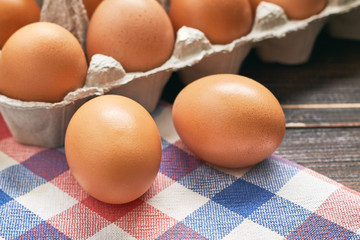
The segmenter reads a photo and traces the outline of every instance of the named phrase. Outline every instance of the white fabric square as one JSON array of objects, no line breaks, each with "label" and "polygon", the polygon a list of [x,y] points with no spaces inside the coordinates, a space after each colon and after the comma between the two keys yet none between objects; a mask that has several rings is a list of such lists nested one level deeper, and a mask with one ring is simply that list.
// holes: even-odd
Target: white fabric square
[{"label": "white fabric square", "polygon": [[92,240],[102,239],[111,240],[119,240],[117,239],[126,240],[136,240],[136,238],[135,238],[128,233],[126,232],[122,229],[118,227],[114,224],[110,224],[110,225],[102,229],[91,237],[87,239]]},{"label": "white fabric square", "polygon": [[245,173],[249,171],[251,168],[252,167],[244,168],[230,168],[220,167],[215,165],[209,164],[212,167],[218,169],[218,170],[230,175],[231,175],[237,178],[240,178],[245,175]]},{"label": "white fabric square", "polygon": [[301,171],[288,181],[277,193],[277,195],[289,200],[313,212],[332,194],[338,187],[322,180],[303,171]]},{"label": "white fabric square", "polygon": [[247,219],[245,219],[242,223],[227,235],[224,239],[225,240],[236,240],[240,239],[253,240],[261,240],[265,239],[278,240],[284,239],[284,237],[269,229],[255,223]]},{"label": "white fabric square", "polygon": [[17,161],[11,158],[7,155],[0,151],[0,171],[4,170],[5,169],[14,165],[19,164]]},{"label": "white fabric square", "polygon": [[155,117],[155,121],[158,127],[161,137],[171,144],[174,143],[179,140],[179,137],[174,126],[172,119],[172,110],[169,106],[163,109],[163,110],[159,115]]},{"label": "white fabric square", "polygon": [[51,183],[46,183],[35,188],[28,193],[16,199],[16,201],[20,203],[27,208],[38,215],[43,219],[46,220],[66,210],[76,204],[78,201],[59,189]]},{"label": "white fabric square", "polygon": [[202,206],[209,201],[209,199],[201,195],[186,188],[178,183],[174,183],[169,187],[165,189],[155,196],[147,201],[147,203],[163,212],[163,213],[180,221],[193,212]]}]

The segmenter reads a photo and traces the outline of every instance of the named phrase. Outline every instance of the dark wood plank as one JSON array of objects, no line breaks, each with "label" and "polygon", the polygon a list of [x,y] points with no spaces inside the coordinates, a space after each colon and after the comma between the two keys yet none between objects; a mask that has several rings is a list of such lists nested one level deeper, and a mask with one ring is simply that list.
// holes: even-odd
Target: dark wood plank
[{"label": "dark wood plank", "polygon": [[307,63],[296,66],[289,66],[272,63],[264,63],[256,56],[256,52],[252,51],[243,64],[240,73],[256,80],[263,84],[270,89],[282,104],[330,103],[360,103],[360,41],[341,40],[331,38],[323,32],[319,37],[314,47],[312,56]]},{"label": "dark wood plank", "polygon": [[323,127],[350,127],[348,126],[356,127],[360,127],[360,108],[319,108],[311,108],[309,109],[301,106],[298,108],[283,108],[286,117],[287,127],[301,126],[305,126],[312,127],[316,126]]},{"label": "dark wood plank", "polygon": [[[360,91],[360,41],[343,40],[331,38],[323,31],[315,44],[312,56],[308,62],[299,66],[287,66],[279,64],[261,62],[253,50],[244,63],[240,73],[250,77],[260,82],[270,89],[283,105],[288,127],[283,142],[275,153],[279,155],[318,172],[355,190],[360,191]],[[349,103],[353,106],[344,108]]]},{"label": "dark wood plank", "polygon": [[[253,49],[244,62],[239,73],[254,79],[265,85],[278,99],[283,106],[288,127],[283,142],[275,153],[281,156],[322,174],[348,187],[360,192],[360,107],[356,106],[348,107],[338,107],[342,104],[360,104],[360,41],[355,41],[336,39],[331,38],[323,31],[318,38],[311,57],[307,63],[297,66],[289,66],[272,63],[264,63],[257,56]],[[179,79],[178,74],[174,73],[164,90],[163,99],[170,102],[174,100],[177,94],[184,86]],[[317,107],[308,104],[321,104]],[[299,125],[290,125],[295,122]],[[329,104],[340,104],[334,106]]]},{"label": "dark wood plank", "polygon": [[360,128],[317,128],[313,129],[307,128],[301,129],[287,129],[282,143],[275,153],[279,155],[311,169],[341,183],[348,187],[352,188],[353,190],[360,191]]}]

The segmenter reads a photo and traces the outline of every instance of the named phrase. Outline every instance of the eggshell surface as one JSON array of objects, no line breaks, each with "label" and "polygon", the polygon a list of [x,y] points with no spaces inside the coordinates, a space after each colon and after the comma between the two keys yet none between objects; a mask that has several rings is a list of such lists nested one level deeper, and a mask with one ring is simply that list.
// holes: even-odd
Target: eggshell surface
[{"label": "eggshell surface", "polygon": [[126,203],[136,199],[146,192],[153,182],[159,170],[161,159],[161,142],[159,133],[156,125],[153,119],[147,111],[138,103],[128,98],[117,95],[106,95],[92,99],[79,108],[72,118],[67,128],[65,139],[65,151],[70,170],[73,175],[78,182],[90,195],[99,200],[107,203],[116,204]]},{"label": "eggshell surface", "polygon": [[191,0],[172,0],[170,4],[169,14],[175,30],[176,31],[184,26],[195,28],[203,32],[212,44],[226,44],[245,35],[250,32],[253,20],[253,16],[249,0],[199,0],[195,1]]},{"label": "eggshell surface", "polygon": [[319,13],[325,8],[327,4],[327,0],[290,0],[292,1],[286,0],[250,0],[252,5],[253,11],[255,12],[257,7],[262,1],[272,3],[277,5],[281,7],[282,8],[289,19],[293,19],[297,20],[304,19],[308,18]]},{"label": "eggshell surface", "polygon": [[83,3],[87,12],[89,18],[91,18],[93,13],[97,7],[103,0],[83,0]]},{"label": "eggshell surface", "polygon": [[9,37],[15,32],[22,27],[26,25],[34,22],[38,22],[40,19],[40,8],[34,0],[0,0],[0,49],[1,49]]},{"label": "eggshell surface", "polygon": [[9,39],[3,47],[0,57],[0,93],[11,98],[27,101],[52,102],[58,102],[62,100],[67,93],[83,86],[87,72],[87,61],[83,50],[77,39],[68,31],[64,28],[54,23],[39,22],[37,23],[29,24],[15,32]]},{"label": "eggshell surface", "polygon": [[173,51],[175,38],[173,28],[170,20],[167,14],[160,4],[154,0],[106,0],[99,5],[93,15],[90,21],[87,36],[87,52],[89,62],[93,55],[98,53],[112,57],[121,63],[126,72],[144,72],[160,66],[169,59]]},{"label": "eggshell surface", "polygon": [[175,100],[172,113],[174,125],[178,134],[185,145],[196,155],[201,159],[213,164],[225,167],[245,167],[253,165],[263,160],[271,155],[280,144],[284,136],[285,130],[285,119],[283,111],[279,103],[273,94],[269,90],[259,83],[251,79],[242,76],[230,74],[219,74],[205,77],[195,81],[186,86],[178,95]]}]

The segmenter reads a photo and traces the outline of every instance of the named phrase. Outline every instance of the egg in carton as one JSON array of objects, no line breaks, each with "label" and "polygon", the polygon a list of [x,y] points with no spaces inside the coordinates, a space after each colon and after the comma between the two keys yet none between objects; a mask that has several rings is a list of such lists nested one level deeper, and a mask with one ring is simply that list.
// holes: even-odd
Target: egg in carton
[{"label": "egg in carton", "polygon": [[[290,64],[296,64],[306,61],[310,55],[313,43],[330,15],[343,14],[351,11],[360,5],[360,1],[329,0],[328,6],[319,14],[308,19],[296,21],[289,21],[281,8],[273,4],[263,2],[258,7],[252,31],[247,35],[228,44],[222,45],[213,45],[200,30],[188,27],[183,27],[178,30],[173,53],[169,60],[159,67],[146,72],[126,73],[120,63],[109,56],[98,54],[94,55],[90,62],[84,87],[69,93],[61,102],[55,103],[33,102],[25,102],[0,95],[0,107],[2,114],[14,137],[19,143],[48,147],[57,147],[63,145],[66,128],[74,112],[84,103],[94,97],[108,93],[124,95],[135,100],[145,107],[149,112],[153,111],[157,105],[164,87],[172,72],[179,71],[184,82],[188,83],[202,76],[218,73],[237,73],[242,63],[253,46],[256,48],[261,58],[266,61],[273,61]],[[85,43],[88,19],[83,3],[79,0],[38,0],[38,3],[42,4],[41,21],[54,22],[64,27],[74,34],[85,49]],[[170,0],[157,0],[168,10]],[[356,25],[356,21],[351,24]]]},{"label": "egg in carton", "polygon": [[[201,77],[216,73],[238,73],[244,60],[251,49],[254,48],[260,59],[266,62],[275,62],[283,64],[292,65],[301,64],[307,62],[311,54],[316,38],[327,22],[330,21],[330,27],[332,35],[350,38],[360,39],[360,32],[357,27],[357,23],[360,19],[360,1],[354,0],[328,0],[326,7],[318,14],[303,20],[289,20],[283,9],[275,4],[265,2],[261,2],[257,8],[253,25],[251,32],[245,36],[235,40],[229,44],[221,45],[211,45],[204,35],[202,39],[198,39],[195,41],[201,43],[197,50],[195,45],[193,47],[201,56],[201,58],[187,67],[179,70],[182,81],[187,84]],[[193,44],[194,38],[199,37],[188,33],[188,43]],[[168,0],[166,6],[170,1]]]},{"label": "egg in carton", "polygon": [[[84,103],[94,97],[105,94],[119,94],[130,98],[141,104],[144,108],[150,112],[154,111],[158,103],[162,93],[163,88],[173,72],[194,62],[200,57],[197,54],[183,58],[183,52],[191,52],[191,47],[186,44],[187,38],[181,37],[183,31],[180,31],[171,58],[161,66],[146,72],[135,72],[127,73],[119,62],[111,57],[100,54],[94,55],[91,60],[88,69],[85,83],[83,87],[67,94],[61,102],[53,103],[23,101],[0,95],[0,110],[6,123],[14,137],[19,143],[47,147],[58,147],[63,145],[67,126],[72,116],[79,107]],[[45,0],[37,2],[42,6],[41,11],[41,21],[52,22],[60,25],[67,29],[77,38],[84,49],[85,49],[86,34],[89,20],[83,4],[81,0]]]},{"label": "egg in carton", "polygon": [[[260,31],[264,33],[264,26],[260,23],[262,17],[267,15],[262,12],[266,11],[272,12],[279,11],[278,17],[273,19],[274,23],[272,29],[273,33],[268,35],[266,40],[260,42],[254,46],[260,58],[266,62],[274,62],[291,65],[296,64],[301,64],[307,62],[311,54],[316,38],[325,25],[333,15],[343,14],[348,15],[352,13],[356,7],[360,6],[360,1],[355,1],[328,0],[327,5],[323,11],[318,14],[303,20],[288,20],[283,10],[278,6],[271,4],[262,4],[257,11]],[[357,21],[353,18],[351,22],[349,21],[347,25],[353,28]],[[334,29],[334,35],[341,35],[343,31],[340,29]],[[270,11],[265,8],[272,9],[271,11]],[[276,11],[275,8],[279,8]],[[360,16],[358,15],[358,21]]]}]

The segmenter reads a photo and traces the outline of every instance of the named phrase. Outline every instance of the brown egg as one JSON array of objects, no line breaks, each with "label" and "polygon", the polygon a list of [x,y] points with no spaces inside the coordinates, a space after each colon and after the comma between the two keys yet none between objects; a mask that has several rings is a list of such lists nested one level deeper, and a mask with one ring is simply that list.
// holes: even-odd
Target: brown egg
[{"label": "brown egg", "polygon": [[199,0],[195,1],[191,0],[172,0],[170,4],[169,14],[175,30],[176,31],[183,26],[195,28],[203,32],[212,44],[226,44],[249,33],[252,27],[253,17],[249,0]]},{"label": "brown egg", "polygon": [[282,8],[289,19],[293,19],[297,20],[304,19],[308,18],[319,13],[325,8],[327,4],[327,0],[272,0],[250,0],[252,5],[253,11],[255,12],[257,7],[262,1],[272,3],[277,5],[281,7]]},{"label": "brown egg", "polygon": [[263,160],[272,154],[280,144],[284,136],[285,130],[285,117],[279,102],[269,90],[259,83],[251,79],[242,76],[230,74],[219,74],[205,77],[195,81],[186,86],[178,95],[175,100],[172,114],[174,123],[176,130],[184,144],[196,155],[203,160],[219,166],[230,167],[245,167],[253,165]]},{"label": "brown egg", "polygon": [[67,93],[83,86],[87,71],[87,61],[83,50],[77,39],[68,31],[64,28],[53,23],[39,22],[27,25],[16,32],[11,36],[4,46],[0,58],[0,93],[11,98],[27,101],[56,102],[61,101]]},{"label": "brown egg", "polygon": [[40,20],[40,8],[34,0],[0,0],[0,49],[1,49],[9,37],[16,31],[22,27],[26,25]]},{"label": "brown egg", "polygon": [[127,72],[140,72],[147,71],[160,66],[170,58],[173,50],[175,35],[170,20],[166,12],[156,0],[105,0],[98,7],[90,20],[87,37],[87,51],[89,62],[93,55],[99,53],[110,56],[119,61]]},{"label": "brown egg", "polygon": [[105,95],[91,100],[81,106],[71,119],[66,132],[65,143],[65,151],[70,170],[73,175],[78,182],[90,195],[99,200],[107,203],[118,204],[126,203],[136,199],[146,192],[153,182],[159,170],[161,159],[161,142],[159,133],[156,124],[148,112],[138,103],[128,98],[116,95]]},{"label": "brown egg", "polygon": [[89,19],[91,18],[93,13],[97,7],[103,0],[83,0],[83,3],[87,12]]}]

